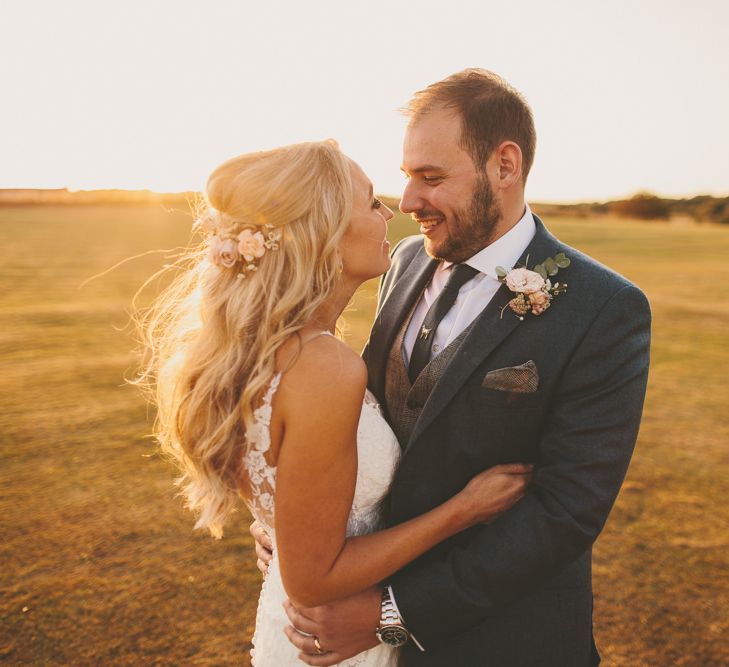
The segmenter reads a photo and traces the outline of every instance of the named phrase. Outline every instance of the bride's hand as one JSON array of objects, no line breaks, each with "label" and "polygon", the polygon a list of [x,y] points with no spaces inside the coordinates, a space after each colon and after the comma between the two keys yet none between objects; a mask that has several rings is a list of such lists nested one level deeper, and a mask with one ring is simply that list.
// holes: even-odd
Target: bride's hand
[{"label": "bride's hand", "polygon": [[466,514],[472,518],[472,525],[490,521],[508,510],[524,496],[531,479],[534,466],[531,464],[515,463],[495,466],[477,475],[467,485],[456,497],[460,502],[464,503]]},{"label": "bride's hand", "polygon": [[264,527],[258,521],[254,521],[249,527],[249,531],[255,542],[255,550],[257,558],[257,567],[264,577],[268,574],[268,569],[272,556],[272,542]]}]

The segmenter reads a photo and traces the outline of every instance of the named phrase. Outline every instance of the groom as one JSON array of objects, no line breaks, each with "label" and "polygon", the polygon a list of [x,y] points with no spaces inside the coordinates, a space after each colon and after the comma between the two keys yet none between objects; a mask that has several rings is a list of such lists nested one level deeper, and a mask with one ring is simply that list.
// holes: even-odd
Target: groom
[{"label": "groom", "polygon": [[[286,607],[293,626],[286,632],[310,665],[330,665],[380,642],[401,643],[406,666],[589,666],[600,662],[592,636],[591,549],[605,522],[625,476],[638,431],[648,374],[650,313],[645,297],[632,283],[554,238],[524,202],[524,185],[534,158],[535,134],[531,112],[523,98],[495,73],[471,68],[418,91],[409,106],[402,168],[408,178],[400,208],[420,224],[421,237],[406,238],[394,250],[392,265],[382,282],[377,316],[365,354],[371,387],[403,447],[402,459],[389,496],[388,522],[395,525],[433,508],[457,492],[477,473],[496,464],[521,461],[537,464],[528,496],[498,520],[456,535],[399,572],[384,585],[316,610]],[[516,272],[499,282],[496,267],[543,266],[551,276],[547,284],[539,274]]]}]

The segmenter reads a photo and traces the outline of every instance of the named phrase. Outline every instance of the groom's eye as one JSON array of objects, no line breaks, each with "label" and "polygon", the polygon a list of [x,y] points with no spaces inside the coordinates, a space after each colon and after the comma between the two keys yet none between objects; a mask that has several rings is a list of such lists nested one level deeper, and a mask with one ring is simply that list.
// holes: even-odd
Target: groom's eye
[{"label": "groom's eye", "polygon": [[382,204],[381,200],[377,199],[379,198],[374,198],[372,205],[373,210],[374,209],[378,209],[381,208]]}]

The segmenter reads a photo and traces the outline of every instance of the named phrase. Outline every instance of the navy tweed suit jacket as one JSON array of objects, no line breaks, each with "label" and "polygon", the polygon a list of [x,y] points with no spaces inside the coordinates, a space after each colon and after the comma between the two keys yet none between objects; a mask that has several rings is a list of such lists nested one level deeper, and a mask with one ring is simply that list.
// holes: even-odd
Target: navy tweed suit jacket
[{"label": "navy tweed suit jacket", "polygon": [[[444,542],[396,574],[390,582],[405,623],[426,649],[423,653],[411,644],[402,652],[405,666],[560,667],[595,665],[600,661],[592,636],[591,547],[603,527],[624,479],[637,437],[647,382],[651,317],[647,299],[635,285],[582,253],[559,242],[535,215],[537,233],[521,259],[531,266],[562,251],[572,262],[557,278],[569,284],[567,293],[557,296],[546,313],[519,319],[505,305],[513,295],[504,284],[488,304],[431,393],[408,442],[402,442],[403,456],[390,493],[388,519],[394,525],[427,511],[454,495],[478,472],[498,464],[523,461],[537,464],[528,495],[506,514],[490,524],[472,528]],[[404,319],[438,264],[425,254],[421,237],[409,237],[395,247],[392,266],[382,280],[377,315],[364,357],[369,369],[369,387],[383,405],[387,354]],[[535,393],[514,393],[481,386],[488,371],[522,365],[529,360],[535,365],[540,379]]]}]

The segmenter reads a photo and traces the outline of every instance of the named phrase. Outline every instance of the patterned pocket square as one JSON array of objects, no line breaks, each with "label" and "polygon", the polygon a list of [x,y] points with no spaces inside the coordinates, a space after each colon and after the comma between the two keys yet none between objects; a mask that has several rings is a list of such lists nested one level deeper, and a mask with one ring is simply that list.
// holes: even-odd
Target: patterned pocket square
[{"label": "patterned pocket square", "polygon": [[523,364],[518,366],[498,369],[490,371],[485,375],[482,385],[485,388],[501,391],[517,393],[533,393],[537,391],[539,382],[539,378],[536,365],[531,359]]}]

